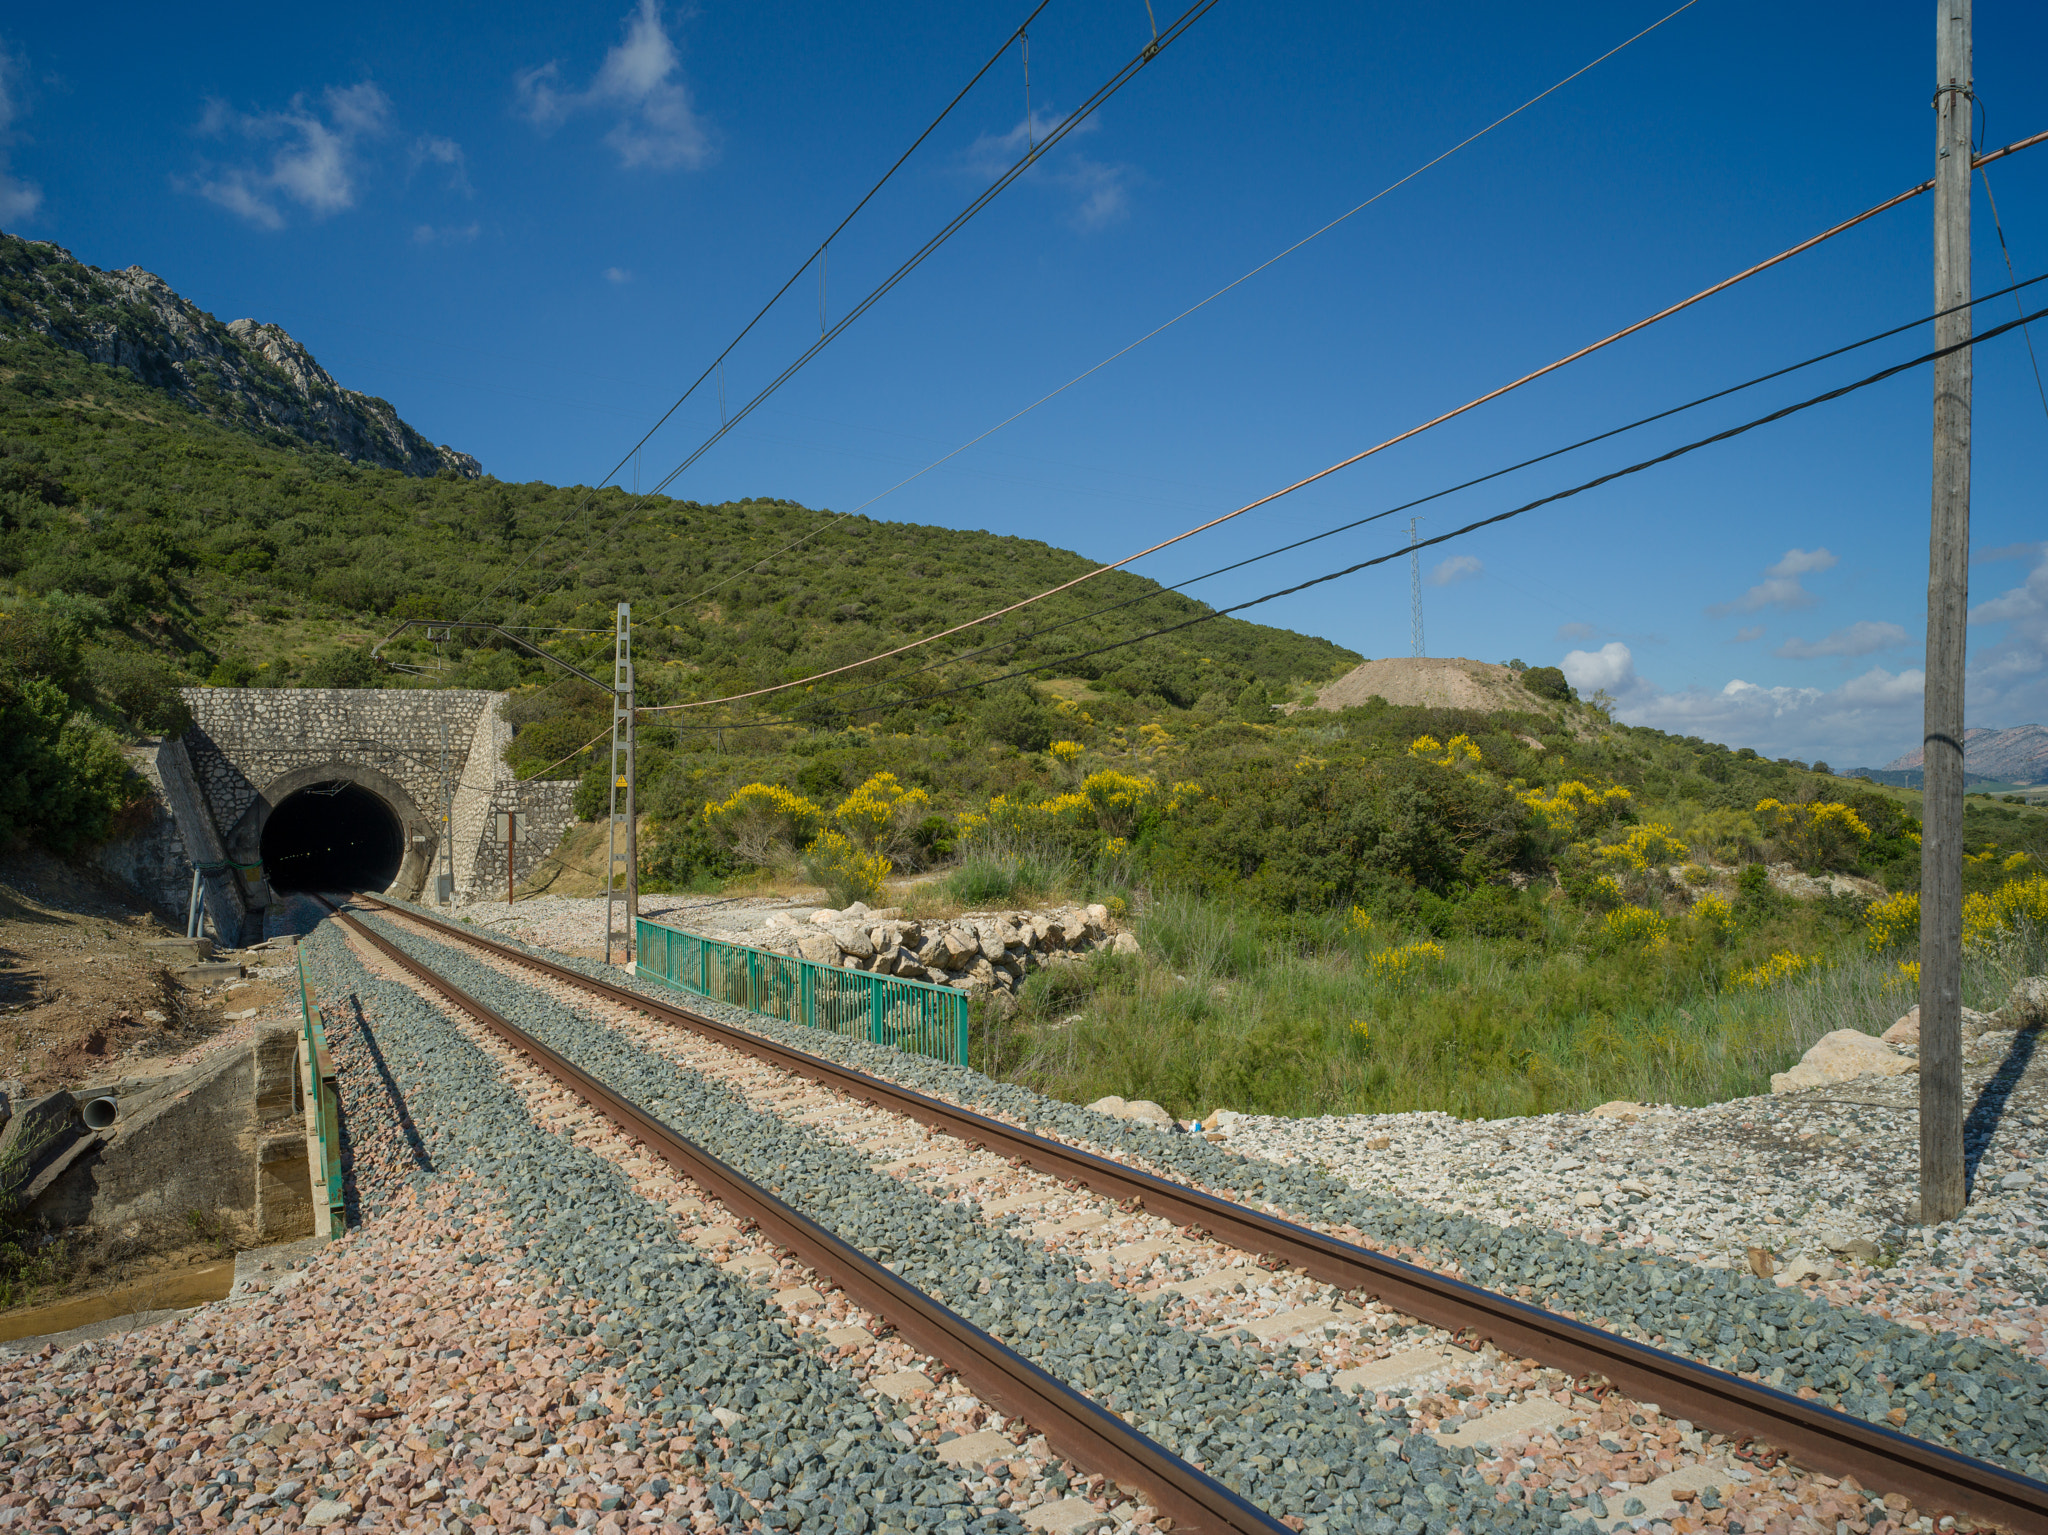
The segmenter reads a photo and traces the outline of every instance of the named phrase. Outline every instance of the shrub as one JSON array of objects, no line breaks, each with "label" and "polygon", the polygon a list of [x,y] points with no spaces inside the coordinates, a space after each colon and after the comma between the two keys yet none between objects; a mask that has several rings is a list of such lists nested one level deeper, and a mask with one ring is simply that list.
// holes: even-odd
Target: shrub
[{"label": "shrub", "polygon": [[1540,788],[1522,792],[1519,797],[1524,804],[1538,813],[1554,832],[1571,839],[1584,837],[1615,821],[1625,819],[1631,814],[1633,798],[1631,791],[1619,785],[1601,786],[1574,779],[1561,782],[1547,793]]},{"label": "shrub", "polygon": [[1096,826],[1111,838],[1127,838],[1146,808],[1156,800],[1158,788],[1157,781],[1148,776],[1141,777],[1106,769],[1090,775],[1081,784],[1081,792],[1093,812]]},{"label": "shrub", "polygon": [[1520,672],[1519,680],[1525,688],[1539,697],[1560,702],[1569,701],[1576,696],[1560,668],[1554,667],[1537,667]]},{"label": "shrub", "polygon": [[368,645],[329,653],[315,659],[307,668],[304,675],[304,685],[311,688],[353,689],[378,687],[385,671],[383,664],[371,657]]},{"label": "shrub", "polygon": [[818,806],[778,785],[751,783],[737,790],[723,803],[706,803],[701,818],[716,842],[746,863],[762,866],[783,862],[796,847],[809,841],[822,819]]},{"label": "shrub", "polygon": [[826,889],[835,905],[843,907],[857,901],[876,902],[882,894],[883,882],[893,867],[886,857],[863,851],[839,831],[827,830],[820,833],[804,851],[803,866],[808,876]]},{"label": "shrub", "polygon": [[1871,829],[1852,807],[1834,801],[1787,805],[1768,797],[1755,806],[1758,820],[1777,838],[1793,862],[1810,873],[1855,866],[1863,846],[1871,839]]},{"label": "shrub", "polygon": [[1602,932],[1610,940],[1623,943],[1643,942],[1648,943],[1664,938],[1669,933],[1670,921],[1662,915],[1639,906],[1626,906],[1606,913],[1602,922]]},{"label": "shrub", "polygon": [[1918,941],[1920,921],[1920,899],[1917,892],[1902,892],[1872,902],[1865,912],[1865,932],[1869,948],[1876,953],[1882,953]]},{"label": "shrub", "polygon": [[857,845],[868,852],[899,854],[915,845],[914,834],[930,805],[930,796],[923,788],[905,789],[891,772],[882,772],[868,779],[834,809],[834,819],[842,831]]},{"label": "shrub", "polygon": [[1690,913],[1691,920],[1701,936],[1715,942],[1725,941],[1733,930],[1734,914],[1731,904],[1719,896],[1706,896],[1695,902]]},{"label": "shrub", "polygon": [[2048,933],[2048,876],[2037,876],[2010,881],[1990,893],[1971,893],[1964,898],[1963,929],[1965,944],[1982,949],[2010,937],[2025,937]]},{"label": "shrub", "polygon": [[138,731],[167,736],[181,735],[193,725],[191,713],[178,691],[179,679],[169,666],[155,657],[135,651],[96,649],[87,657],[87,669],[101,698],[121,712]]},{"label": "shrub", "polygon": [[256,668],[247,658],[239,655],[227,655],[220,658],[206,679],[206,685],[210,687],[243,688],[250,686],[256,677]]},{"label": "shrub", "polygon": [[987,739],[1027,752],[1043,752],[1051,745],[1057,718],[1027,686],[997,688],[989,694],[977,711],[977,719]]}]

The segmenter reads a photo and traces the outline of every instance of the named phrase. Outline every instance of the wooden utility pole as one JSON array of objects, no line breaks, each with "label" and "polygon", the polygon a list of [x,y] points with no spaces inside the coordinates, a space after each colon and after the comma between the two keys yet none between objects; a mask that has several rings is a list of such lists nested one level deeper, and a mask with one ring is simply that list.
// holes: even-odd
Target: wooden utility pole
[{"label": "wooden utility pole", "polygon": [[1920,1222],[1931,1224],[1955,1219],[1965,1206],[1961,1045],[1962,847],[1964,788],[1965,665],[1970,509],[1972,356],[1970,231],[1973,121],[1971,0],[1937,0],[1937,160],[1934,199],[1935,308],[1950,311],[1936,321],[1936,348],[1959,347],[1934,363],[1932,494],[1924,706],[1923,813],[1920,961]]}]

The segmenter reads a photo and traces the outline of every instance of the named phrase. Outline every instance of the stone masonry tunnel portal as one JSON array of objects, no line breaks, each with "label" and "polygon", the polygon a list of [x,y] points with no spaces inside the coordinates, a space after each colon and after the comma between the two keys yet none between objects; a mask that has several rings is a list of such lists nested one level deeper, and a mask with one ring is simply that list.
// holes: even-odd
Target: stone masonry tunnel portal
[{"label": "stone masonry tunnel portal", "polygon": [[381,797],[358,784],[336,780],[296,790],[276,806],[262,828],[261,857],[273,888],[279,891],[385,890],[397,876],[406,850],[400,819]]}]

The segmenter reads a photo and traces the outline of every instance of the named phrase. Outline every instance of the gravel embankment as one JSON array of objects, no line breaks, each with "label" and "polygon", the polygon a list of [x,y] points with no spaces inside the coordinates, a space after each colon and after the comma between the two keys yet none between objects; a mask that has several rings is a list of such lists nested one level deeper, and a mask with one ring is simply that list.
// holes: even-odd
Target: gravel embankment
[{"label": "gravel embankment", "polygon": [[1579,1394],[1565,1375],[1482,1348],[1476,1351],[1370,1300],[1359,1306],[1296,1271],[1267,1269],[1142,1211],[1128,1211],[831,1091],[728,1048],[491,956],[481,962],[622,1033],[641,1046],[727,1083],[755,1107],[864,1152],[900,1181],[937,1184],[942,1198],[971,1201],[999,1228],[1028,1223],[1031,1238],[1087,1275],[1161,1304],[1168,1319],[1186,1331],[1232,1333],[1242,1347],[1265,1347],[1277,1371],[1298,1375],[1305,1386],[1361,1389],[1383,1413],[1405,1413],[1411,1432],[1452,1435],[1476,1450],[1481,1480],[1539,1511],[1639,1522],[1670,1507],[1680,1491],[1694,1494],[1694,1516],[1741,1530],[1769,1529],[1775,1520],[1808,1516],[1862,1530],[1873,1520],[1900,1527],[1922,1517],[1901,1497],[1877,1509],[1859,1489],[1759,1458],[1755,1450],[1666,1418],[1653,1406],[1608,1393],[1598,1401]]},{"label": "gravel embankment", "polygon": [[[1094,1113],[966,1070],[692,999],[692,1005],[739,1025],[1078,1144],[1138,1159],[1158,1171],[1255,1204],[1265,1204],[1326,1230],[1354,1232],[1373,1245],[1732,1371],[1805,1393],[1858,1416],[2039,1476],[2048,1471],[2048,1369],[2004,1339],[1940,1330],[1930,1333],[1735,1269],[1714,1268],[1537,1224],[1502,1225],[1415,1199],[1366,1191],[1316,1166],[1255,1160],[1196,1136],[1170,1135]],[[619,984],[620,973],[552,953],[545,956]],[[675,995],[648,982],[623,981],[665,1001]]]},{"label": "gravel embankment", "polygon": [[1036,1362],[1129,1417],[1137,1426],[1269,1511],[1303,1518],[1311,1529],[1389,1531],[1409,1511],[1436,1529],[1460,1523],[1469,1531],[1526,1528],[1534,1512],[1501,1505],[1476,1468],[1473,1449],[1443,1447],[1426,1433],[1412,1433],[1408,1415],[1345,1402],[1323,1377],[1300,1376],[1266,1353],[1182,1329],[1167,1318],[1160,1303],[1100,1281],[1076,1282],[1073,1266],[1032,1242],[988,1229],[973,1202],[944,1199],[874,1169],[867,1157],[806,1127],[754,1109],[728,1085],[686,1069],[455,948],[374,916],[369,924],[645,1108]]}]

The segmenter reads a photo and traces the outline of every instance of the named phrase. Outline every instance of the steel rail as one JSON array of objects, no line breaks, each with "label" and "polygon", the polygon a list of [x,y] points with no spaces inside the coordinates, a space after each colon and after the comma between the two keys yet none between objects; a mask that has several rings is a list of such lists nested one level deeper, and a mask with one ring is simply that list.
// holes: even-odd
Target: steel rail
[{"label": "steel rail", "polygon": [[893,1326],[901,1337],[951,1368],[983,1399],[1044,1435],[1049,1445],[1073,1463],[1139,1489],[1181,1529],[1224,1535],[1289,1535],[1286,1526],[1080,1392],[1070,1387],[621,1095],[331,902],[326,902],[338,921],[391,961],[514,1046],[607,1119],[848,1294],[855,1302]]},{"label": "steel rail", "polygon": [[421,923],[455,939],[622,1005],[680,1025],[727,1047],[1117,1201],[1129,1203],[1242,1251],[1271,1257],[1344,1290],[1362,1292],[1399,1311],[1454,1333],[1472,1331],[1512,1353],[1576,1376],[1601,1375],[1627,1395],[1724,1434],[1764,1439],[1813,1469],[1907,1496],[1923,1506],[1991,1520],[2027,1535],[2048,1535],[2048,1483],[1401,1260],[1005,1123],[538,957],[405,907],[362,897],[361,902]]}]

